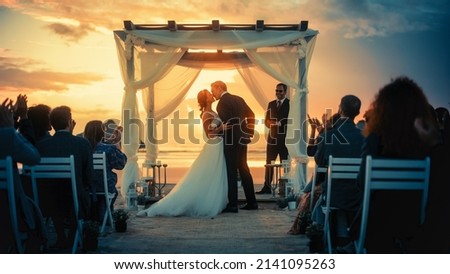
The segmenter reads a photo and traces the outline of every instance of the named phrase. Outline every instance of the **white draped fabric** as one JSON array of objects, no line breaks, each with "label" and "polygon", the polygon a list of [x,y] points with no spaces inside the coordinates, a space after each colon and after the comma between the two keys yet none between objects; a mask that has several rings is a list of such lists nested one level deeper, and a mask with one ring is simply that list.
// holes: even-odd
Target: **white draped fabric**
[{"label": "white draped fabric", "polygon": [[[260,86],[260,77],[272,77],[277,81],[286,83],[290,88],[291,106],[290,117],[293,122],[289,124],[287,144],[292,161],[291,177],[298,193],[305,181],[306,137],[306,125],[301,121],[306,121],[307,105],[307,70],[313,53],[317,31],[309,29],[305,31],[284,31],[266,30],[261,32],[238,30],[220,31],[216,32],[203,30],[199,31],[138,30],[114,31],[122,78],[125,86],[122,109],[122,121],[124,128],[123,148],[129,160],[123,172],[122,195],[125,195],[130,184],[139,178],[139,168],[137,162],[137,152],[139,145],[139,139],[144,140],[147,150],[146,160],[155,162],[157,155],[157,143],[153,142],[156,138],[156,123],[174,111],[187,93],[203,68],[219,69],[234,68],[238,71],[252,94],[264,109],[273,97],[272,88],[269,93],[266,87]],[[205,50],[227,50],[242,51],[246,54],[235,54],[235,58],[209,61],[186,57],[188,49]],[[136,90],[142,90],[142,98],[146,113],[145,124],[140,120],[136,94]],[[143,126],[146,130],[138,129]]]}]

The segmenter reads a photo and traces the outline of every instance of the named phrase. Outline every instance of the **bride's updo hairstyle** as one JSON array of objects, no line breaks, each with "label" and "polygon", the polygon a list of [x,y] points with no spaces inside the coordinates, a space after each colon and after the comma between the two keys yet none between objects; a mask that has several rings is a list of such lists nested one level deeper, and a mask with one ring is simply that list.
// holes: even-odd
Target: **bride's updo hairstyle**
[{"label": "bride's updo hairstyle", "polygon": [[208,90],[204,89],[199,92],[197,96],[198,104],[200,108],[201,114],[202,115],[206,107],[207,103],[207,96]]}]

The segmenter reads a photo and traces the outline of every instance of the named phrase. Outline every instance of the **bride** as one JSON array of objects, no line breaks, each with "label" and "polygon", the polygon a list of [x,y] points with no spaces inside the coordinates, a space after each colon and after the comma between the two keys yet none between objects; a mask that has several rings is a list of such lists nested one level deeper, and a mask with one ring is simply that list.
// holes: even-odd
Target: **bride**
[{"label": "bride", "polygon": [[180,216],[213,217],[219,214],[226,207],[227,201],[227,180],[226,165],[223,150],[223,142],[222,138],[217,136],[219,132],[229,129],[227,124],[223,124],[217,114],[211,109],[211,105],[214,101],[213,95],[206,89],[198,93],[197,98],[200,109],[204,132],[207,138],[207,142],[187,173],[165,197],[157,202],[147,209],[138,212],[136,216]]}]

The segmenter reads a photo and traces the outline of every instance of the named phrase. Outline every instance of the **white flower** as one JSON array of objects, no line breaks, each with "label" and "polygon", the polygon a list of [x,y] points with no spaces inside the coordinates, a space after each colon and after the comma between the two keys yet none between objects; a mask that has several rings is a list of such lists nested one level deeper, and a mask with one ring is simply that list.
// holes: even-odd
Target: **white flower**
[{"label": "white flower", "polygon": [[297,47],[298,53],[298,58],[301,59],[305,58],[306,56],[307,45],[307,41],[303,38],[299,38],[301,39],[298,39],[298,43]]}]

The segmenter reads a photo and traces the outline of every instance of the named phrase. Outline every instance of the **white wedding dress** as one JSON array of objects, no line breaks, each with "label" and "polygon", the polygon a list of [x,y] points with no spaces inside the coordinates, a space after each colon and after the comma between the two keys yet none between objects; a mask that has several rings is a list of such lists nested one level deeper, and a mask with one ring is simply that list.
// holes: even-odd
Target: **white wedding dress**
[{"label": "white wedding dress", "polygon": [[223,140],[219,137],[208,140],[188,171],[184,176],[169,193],[167,196],[152,205],[147,209],[138,212],[137,216],[182,216],[205,217],[213,217],[218,215],[227,206],[227,193],[228,189],[227,180],[226,165],[223,150]]}]

